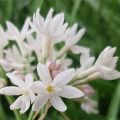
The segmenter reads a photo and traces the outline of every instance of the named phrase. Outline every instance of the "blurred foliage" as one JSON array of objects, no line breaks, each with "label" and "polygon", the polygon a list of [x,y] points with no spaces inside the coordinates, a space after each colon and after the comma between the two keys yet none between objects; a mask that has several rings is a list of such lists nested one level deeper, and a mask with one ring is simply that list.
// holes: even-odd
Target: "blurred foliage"
[{"label": "blurred foliage", "polygon": [[[24,21],[27,16],[32,16],[38,7],[41,8],[41,13],[45,16],[48,10],[52,7],[55,9],[55,13],[62,12],[66,13],[65,14],[66,20],[71,25],[77,22],[79,26],[79,28],[84,27],[86,28],[86,33],[82,39],[79,43],[80,45],[84,45],[91,48],[91,54],[97,56],[104,48],[105,47],[109,45],[118,47],[117,48],[117,53],[116,55],[120,56],[120,12],[119,14],[120,8],[120,0],[0,0],[0,24],[5,27],[6,27],[6,21],[9,20],[16,24],[20,29]],[[66,114],[72,119],[70,120],[105,120],[105,119],[111,99],[113,95],[118,81],[113,81],[111,82],[107,81],[99,80],[90,84],[94,85],[93,86],[97,91],[97,95],[99,103],[99,110],[100,114],[98,115],[89,115],[82,111],[80,108],[78,102],[76,105],[75,103],[68,100],[67,104],[68,106],[68,110]],[[63,120],[63,119],[58,112],[51,108],[49,112],[50,113],[47,117],[46,120]],[[3,103],[1,107],[1,103],[0,105],[0,118],[1,120],[5,120],[4,115],[3,115],[5,110],[8,113],[8,106],[4,103],[6,107],[5,107],[2,112]],[[79,58],[74,56],[70,53],[69,57],[70,57],[74,60],[76,65],[79,65]],[[7,117],[7,120],[9,119],[12,120],[11,116],[13,116],[11,114],[5,114],[11,117]],[[118,69],[120,69],[120,61],[119,59],[118,65]]]}]

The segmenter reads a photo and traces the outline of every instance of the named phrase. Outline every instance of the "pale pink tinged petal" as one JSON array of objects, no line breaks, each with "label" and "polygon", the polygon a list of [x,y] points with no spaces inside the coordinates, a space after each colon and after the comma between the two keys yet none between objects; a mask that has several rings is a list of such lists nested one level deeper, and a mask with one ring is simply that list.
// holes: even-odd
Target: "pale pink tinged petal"
[{"label": "pale pink tinged petal", "polygon": [[21,95],[22,93],[21,89],[18,87],[11,86],[9,87],[5,87],[1,89],[0,90],[0,94],[11,95]]},{"label": "pale pink tinged petal", "polygon": [[52,83],[52,79],[50,75],[49,71],[46,65],[39,63],[37,66],[37,71],[39,76],[43,82],[44,84],[48,84]]},{"label": "pale pink tinged petal", "polygon": [[39,81],[35,81],[35,83],[34,81],[31,87],[34,92],[40,94],[43,92],[44,88],[44,87],[43,83]]},{"label": "pale pink tinged petal", "polygon": [[82,28],[77,34],[75,38],[74,44],[76,44],[83,36],[85,32],[85,28]]},{"label": "pale pink tinged petal", "polygon": [[0,63],[3,68],[5,71],[9,71],[13,69],[13,68],[9,62],[3,59],[0,59]]},{"label": "pale pink tinged petal", "polygon": [[15,102],[11,105],[10,106],[11,111],[12,110],[21,108],[23,100],[23,98],[25,97],[21,96],[17,98]]},{"label": "pale pink tinged petal", "polygon": [[47,26],[48,28],[52,19],[52,15],[54,10],[55,9],[51,8],[48,13],[45,20],[44,25],[45,29],[48,29]]},{"label": "pale pink tinged petal", "polygon": [[49,98],[49,96],[45,93],[43,91],[43,93],[37,96],[32,107],[33,112],[34,111],[37,111],[41,109],[47,102]]},{"label": "pale pink tinged petal", "polygon": [[19,35],[19,32],[16,26],[10,22],[8,21],[6,23],[7,25],[8,31],[11,35],[15,35],[13,34],[18,35]]},{"label": "pale pink tinged petal", "polygon": [[24,85],[24,81],[15,75],[11,73],[7,73],[7,75],[11,82],[15,85],[19,86],[23,86]]},{"label": "pale pink tinged petal", "polygon": [[47,15],[45,20],[49,20],[52,19],[52,16],[54,9],[52,8],[51,7]]},{"label": "pale pink tinged petal", "polygon": [[99,77],[103,78],[101,79],[110,80],[114,80],[120,78],[120,72],[116,70],[112,69],[102,66],[101,65],[100,70],[101,73]]},{"label": "pale pink tinged petal", "polygon": [[53,18],[52,25],[51,29],[52,33],[56,31],[59,26],[63,24],[64,20],[64,15],[65,14],[61,13],[57,15]]},{"label": "pale pink tinged petal", "polygon": [[57,110],[62,112],[66,111],[67,107],[66,106],[62,100],[59,96],[54,95],[50,97],[50,101],[53,107]]},{"label": "pale pink tinged petal", "polygon": [[30,100],[29,96],[24,96],[22,103],[22,104],[21,108],[20,113],[24,113],[29,109],[30,105]]},{"label": "pale pink tinged petal", "polygon": [[30,90],[29,93],[30,99],[32,104],[34,102],[35,98],[36,97],[34,92],[32,91],[34,90]]},{"label": "pale pink tinged petal", "polygon": [[60,73],[55,77],[53,81],[53,85],[55,86],[58,85],[56,86],[61,86],[65,85],[70,82],[75,75],[75,70],[73,69],[69,69],[67,70],[66,70]]},{"label": "pale pink tinged petal", "polygon": [[79,98],[84,96],[84,93],[80,90],[76,88],[69,85],[65,85],[67,86],[64,86],[62,91],[58,92],[59,96],[67,98]]},{"label": "pale pink tinged petal", "polygon": [[29,86],[30,85],[31,85],[33,81],[33,77],[32,74],[27,74],[25,77],[25,84]]},{"label": "pale pink tinged petal", "polygon": [[25,35],[28,31],[30,23],[30,18],[28,17],[25,21],[25,22],[21,31],[21,34]]},{"label": "pale pink tinged petal", "polygon": [[71,28],[71,32],[74,36],[75,35],[78,27],[79,26],[75,23]]}]

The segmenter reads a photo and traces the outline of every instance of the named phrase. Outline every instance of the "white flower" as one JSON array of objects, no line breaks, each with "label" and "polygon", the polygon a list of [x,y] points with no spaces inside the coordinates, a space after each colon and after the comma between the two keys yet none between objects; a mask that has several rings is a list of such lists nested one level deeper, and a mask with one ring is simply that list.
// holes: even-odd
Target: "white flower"
[{"label": "white flower", "polygon": [[31,25],[34,30],[42,35],[47,37],[48,39],[55,40],[57,42],[56,40],[60,40],[61,36],[63,36],[65,32],[67,25],[67,23],[64,24],[64,13],[62,13],[58,14],[53,17],[52,16],[54,10],[51,8],[48,13],[45,19],[41,16],[39,12],[41,10],[37,9],[37,10],[33,17],[33,23]]},{"label": "white flower", "polygon": [[75,46],[79,41],[81,39],[85,32],[85,29],[84,28],[80,29],[77,33],[77,24],[74,24],[73,26],[67,29],[65,35],[63,37],[65,44],[65,46],[58,52],[57,57],[58,58],[62,57],[67,51],[71,50],[73,53],[78,54],[81,52],[83,52],[83,54],[85,49],[86,51],[86,48],[85,47],[81,47]]},{"label": "white flower", "polygon": [[79,42],[82,37],[83,36],[85,32],[85,28],[80,29],[77,33],[77,26],[78,28],[77,24],[74,24],[73,26],[67,29],[65,35],[64,40],[65,38],[65,44],[70,47],[71,47]]},{"label": "white flower", "polygon": [[87,97],[84,97],[84,99],[82,103],[81,104],[81,109],[88,113],[88,114],[92,113],[97,114],[98,113],[97,106],[97,102]]},{"label": "white flower", "polygon": [[79,75],[78,75],[79,77],[83,76],[87,76],[89,78],[87,79],[92,79],[101,78],[107,80],[111,80],[120,78],[120,72],[116,70],[115,69],[118,58],[119,57],[115,57],[113,56],[116,50],[116,48],[113,48],[109,46],[105,48],[98,57],[98,58],[94,64],[93,65],[94,59],[94,57],[89,57],[87,61],[86,61],[84,65],[82,65],[80,69],[78,71]]},{"label": "white flower", "polygon": [[31,30],[29,30],[30,18],[27,18],[25,21],[25,22],[21,30],[19,31],[17,27],[15,25],[8,21],[7,21],[6,25],[7,23],[7,33],[10,40],[12,40],[16,41],[23,56],[25,56],[26,55],[28,51],[25,49],[24,42],[25,38],[33,32],[32,28]]},{"label": "white flower", "polygon": [[42,56],[45,58],[47,58],[51,52],[53,47],[53,44],[57,43],[61,41],[64,34],[66,30],[68,24],[66,22],[64,25],[64,14],[62,13],[58,14],[53,17],[52,16],[54,10],[51,8],[48,13],[45,19],[39,14],[39,9],[37,9],[37,10],[33,17],[33,23],[31,23],[31,26],[37,33],[38,34],[42,36],[42,41],[43,39],[42,46]]},{"label": "white flower", "polygon": [[9,35],[9,39],[19,41],[23,41],[27,35],[28,35],[32,32],[30,31],[29,30],[30,18],[27,18],[25,21],[25,22],[21,30],[19,31],[17,27],[12,23],[8,21],[6,22],[7,26],[7,34]]},{"label": "white flower", "polygon": [[9,71],[13,69],[18,69],[19,70],[23,69],[26,65],[26,61],[25,57],[22,56],[19,51],[14,45],[12,49],[9,48],[9,49],[5,51],[5,57],[0,59],[0,63],[4,69],[5,71]]},{"label": "white flower", "polygon": [[42,65],[44,64],[39,63],[37,67],[38,74],[42,81],[36,81],[33,85],[33,89],[37,94],[38,92],[38,96],[36,98],[32,108],[35,112],[36,111],[38,110],[45,105],[48,101],[49,100],[52,105],[56,110],[64,112],[67,108],[63,101],[62,101],[60,97],[71,98],[78,98],[83,96],[83,92],[82,92],[78,89],[69,85],[67,85],[71,80],[74,77],[75,73],[74,69],[69,69],[64,71],[60,73],[52,80],[51,76],[47,67],[48,66]]},{"label": "white flower", "polygon": [[120,72],[116,70],[115,71],[116,64],[118,60],[118,57],[114,56],[116,57],[113,56],[116,50],[115,46],[114,48],[113,48],[109,46],[107,47],[102,51],[97,60],[98,61],[96,61],[94,66],[96,67],[97,71],[101,72],[100,73],[100,75],[99,76],[104,79],[108,80],[112,80],[115,79],[120,78]]},{"label": "white flower", "polygon": [[35,98],[35,95],[32,89],[31,90],[31,86],[33,83],[33,78],[32,74],[27,74],[25,77],[25,81],[20,78],[17,76],[11,73],[8,73],[7,76],[9,77],[11,81],[15,86],[3,87],[5,88],[0,89],[0,94],[11,95],[20,96],[17,99],[10,107],[11,110],[18,109],[22,108],[21,109],[20,112],[22,113],[26,112],[29,108],[30,107],[30,103],[33,103]]}]

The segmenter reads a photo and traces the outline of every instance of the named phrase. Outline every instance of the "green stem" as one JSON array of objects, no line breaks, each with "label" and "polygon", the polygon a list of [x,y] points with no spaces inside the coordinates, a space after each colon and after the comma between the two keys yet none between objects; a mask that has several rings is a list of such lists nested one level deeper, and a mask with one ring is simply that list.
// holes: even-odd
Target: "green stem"
[{"label": "green stem", "polygon": [[71,15],[72,13],[71,17],[71,21],[74,22],[75,18],[76,18],[77,12],[80,6],[81,0],[75,0],[74,3],[75,1],[72,11]]},{"label": "green stem", "polygon": [[32,120],[34,113],[35,112],[31,110],[29,114],[28,120]]},{"label": "green stem", "polygon": [[[13,110],[13,112],[16,118],[16,120],[21,120],[21,118],[19,114],[16,110]],[[6,98],[9,104],[12,104],[13,102],[13,101],[12,97],[6,96]]]},{"label": "green stem", "polygon": [[43,4],[44,0],[40,0],[40,9],[42,9]]},{"label": "green stem", "polygon": [[70,120],[66,114],[62,112],[60,112],[64,119],[65,120]]},{"label": "green stem", "polygon": [[120,82],[119,82],[114,94],[109,107],[107,116],[107,120],[117,120],[117,116],[119,107],[120,97]]}]

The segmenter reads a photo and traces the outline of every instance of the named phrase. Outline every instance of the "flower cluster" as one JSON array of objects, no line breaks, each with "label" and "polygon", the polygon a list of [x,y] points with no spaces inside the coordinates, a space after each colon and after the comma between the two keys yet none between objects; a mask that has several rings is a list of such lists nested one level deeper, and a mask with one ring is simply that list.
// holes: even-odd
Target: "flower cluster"
[{"label": "flower cluster", "polygon": [[[54,107],[57,110],[62,112],[66,111],[67,107],[60,97],[76,100],[81,102],[81,108],[88,113],[98,113],[97,106],[97,101],[93,100],[91,97],[95,94],[95,90],[87,83],[93,80],[100,78],[106,80],[112,80],[120,78],[120,72],[115,69],[118,57],[114,56],[116,49],[109,46],[104,49],[100,54],[97,59],[90,55],[90,50],[89,48],[77,45],[79,41],[83,36],[85,32],[85,28],[83,28],[78,31],[78,26],[75,24],[69,28],[68,24],[64,20],[64,13],[60,13],[54,16],[53,15],[53,9],[50,9],[46,17],[42,17],[38,8],[35,14],[34,12],[33,18],[27,18],[21,30],[17,30],[19,29],[9,21],[6,22],[7,28],[5,31],[0,25],[0,64],[6,75],[10,80],[13,85],[11,86],[2,87],[0,90],[0,94],[9,95],[19,96],[15,101],[10,107],[11,110],[17,109],[21,109],[20,112],[23,113],[29,109],[32,103],[32,111],[38,111],[45,106],[49,105]],[[72,65],[72,59],[66,57],[69,51],[76,55],[80,56],[80,65],[76,68],[70,68],[70,65]],[[56,49],[58,44],[62,46],[60,49]],[[61,45],[62,42],[65,45]]]}]

